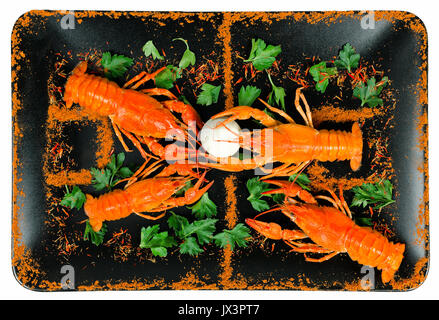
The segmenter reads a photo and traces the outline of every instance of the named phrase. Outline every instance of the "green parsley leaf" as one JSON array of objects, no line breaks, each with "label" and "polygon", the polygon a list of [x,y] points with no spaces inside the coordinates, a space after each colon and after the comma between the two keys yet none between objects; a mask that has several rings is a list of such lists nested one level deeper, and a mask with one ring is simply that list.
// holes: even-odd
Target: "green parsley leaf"
[{"label": "green parsley leaf", "polygon": [[269,187],[269,184],[259,180],[260,179],[256,177],[248,180],[246,184],[248,190],[250,194],[250,195],[247,199],[255,210],[260,212],[266,210],[270,208],[267,202],[266,201],[261,199],[263,195],[260,193],[271,190]]},{"label": "green parsley leaf", "polygon": [[154,79],[155,83],[155,84],[158,88],[171,89],[174,85],[174,83],[178,77],[179,71],[174,66],[170,65],[168,65],[166,69],[162,70],[159,74],[158,73]]},{"label": "green parsley leaf", "polygon": [[111,170],[107,168],[103,169],[91,168],[90,171],[91,171],[92,179],[92,184],[96,191],[100,191],[106,188],[110,189],[110,182],[112,174]]},{"label": "green parsley leaf", "polygon": [[258,88],[250,85],[246,86],[247,87],[242,86],[238,94],[238,102],[239,106],[251,106],[261,93],[261,90]]},{"label": "green parsley leaf", "polygon": [[83,205],[86,200],[86,196],[85,195],[78,186],[75,185],[70,193],[69,189],[68,189],[67,185],[66,188],[67,192],[65,194],[63,198],[60,203],[62,205],[70,208],[71,209],[75,208],[79,210],[80,209],[81,209]]},{"label": "green parsley leaf", "polygon": [[204,84],[203,84],[201,88],[202,92],[198,95],[197,102],[197,104],[208,106],[214,103],[217,103],[219,95],[221,89],[221,85],[217,86],[214,86],[210,84],[206,83]]},{"label": "green parsley leaf", "polygon": [[110,162],[107,164],[105,169],[90,168],[91,173],[93,178],[92,183],[96,191],[104,190],[106,187],[109,191],[121,179],[127,178],[133,175],[133,172],[127,167],[122,167],[125,159],[125,153],[120,153],[116,156],[113,154],[110,159]]},{"label": "green parsley leaf", "polygon": [[373,209],[380,209],[390,204],[395,202],[392,197],[393,186],[389,180],[385,180],[375,184],[365,183],[361,186],[355,187],[351,189],[354,193],[354,197],[351,206],[362,206],[363,208],[369,205],[375,205]]},{"label": "green parsley leaf", "polygon": [[325,61],[315,65],[310,68],[309,72],[313,78],[313,79],[316,83],[315,87],[318,92],[324,93],[329,83],[329,78],[332,76],[337,74],[337,68],[333,67],[334,68],[328,68]]},{"label": "green parsley leaf", "polygon": [[274,62],[276,57],[281,51],[281,45],[276,46],[270,45],[267,46],[265,42],[261,39],[252,39],[252,45],[250,54],[248,59],[243,62],[252,62],[253,66],[258,70],[262,70],[270,68]]},{"label": "green parsley leaf", "polygon": [[388,76],[384,76],[380,82],[376,83],[376,79],[373,77],[368,80],[366,86],[363,81],[355,87],[353,91],[353,95],[358,98],[362,100],[361,106],[367,103],[369,107],[375,107],[378,105],[383,105],[383,100],[378,97],[382,90],[388,83]]},{"label": "green parsley leaf", "polygon": [[203,220],[197,220],[187,225],[183,226],[182,230],[180,234],[182,239],[184,239],[194,234],[196,234],[198,241],[201,245],[205,243],[209,243],[213,238],[213,234],[216,229],[215,225],[218,220],[208,218]]},{"label": "green parsley leaf", "polygon": [[163,60],[164,58],[165,57],[161,56],[158,50],[153,43],[153,41],[152,40],[148,40],[150,41],[146,42],[142,49],[146,57],[152,55],[153,59]]},{"label": "green parsley leaf", "polygon": [[197,219],[210,218],[213,216],[216,216],[217,212],[217,207],[215,203],[210,199],[208,194],[207,192],[202,195],[202,196],[198,202],[194,205],[188,208],[192,210],[192,214],[194,214]]},{"label": "green parsley leaf", "polygon": [[141,232],[141,237],[140,248],[152,249],[150,250],[154,256],[158,256],[163,257],[167,256],[167,248],[177,245],[176,240],[171,236],[169,236],[167,231],[164,231],[158,234],[159,226],[158,224],[153,226],[148,226],[148,228],[142,227]]},{"label": "green parsley leaf", "polygon": [[373,225],[372,220],[371,218],[365,217],[355,217],[355,223],[360,226],[371,226]]},{"label": "green parsley leaf", "polygon": [[103,223],[101,229],[97,232],[94,231],[91,226],[89,222],[89,220],[87,220],[83,238],[85,242],[86,241],[91,240],[91,242],[97,246],[104,242],[103,241],[106,231],[107,233],[107,228],[106,224]]},{"label": "green parsley leaf", "polygon": [[183,254],[188,254],[192,256],[197,256],[204,251],[199,245],[194,237],[187,237],[184,241],[184,242],[180,244],[180,253]]},{"label": "green parsley leaf", "polygon": [[133,59],[120,55],[115,54],[112,56],[110,52],[106,52],[102,54],[101,64],[104,69],[105,75],[108,78],[117,78],[122,76],[133,63]]},{"label": "green parsley leaf", "polygon": [[339,59],[338,59],[334,61],[334,65],[338,68],[343,69],[347,69],[350,73],[352,68],[357,68],[359,62],[360,56],[361,55],[356,53],[354,48],[348,43],[347,43],[339,53]]},{"label": "green parsley leaf", "polygon": [[223,248],[227,247],[229,244],[232,251],[236,245],[240,247],[247,247],[247,242],[250,237],[250,230],[243,224],[239,222],[232,230],[228,230],[224,229],[222,233],[217,233],[214,237],[215,244]]},{"label": "green parsley leaf", "polygon": [[310,180],[305,173],[301,173],[298,177],[297,174],[298,173],[294,174],[289,177],[289,181],[292,182],[296,183],[298,185],[303,189],[310,191],[310,188],[307,186],[310,182]]},{"label": "green parsley leaf", "polygon": [[275,86],[273,82],[269,73],[267,72],[269,80],[272,86],[272,90],[269,96],[269,98],[268,102],[270,105],[274,105],[274,103],[281,106],[283,111],[287,110],[285,108],[285,99],[286,93],[284,89],[285,88]]},{"label": "green parsley leaf", "polygon": [[182,232],[184,228],[186,228],[189,224],[188,219],[180,215],[178,215],[171,211],[171,215],[168,219],[167,221],[169,228],[173,229],[176,235],[180,238],[184,237],[183,236]]},{"label": "green parsley leaf", "polygon": [[182,95],[178,97],[178,101],[179,100],[183,102],[188,105],[192,105],[191,104],[187,98],[183,95]]},{"label": "green parsley leaf", "polygon": [[182,58],[179,63],[179,68],[184,69],[188,67],[190,65],[195,65],[196,59],[195,54],[191,51],[190,51],[187,40],[181,38],[177,38],[172,40],[172,41],[179,40],[184,42],[186,46],[186,49],[184,53],[183,54]]},{"label": "green parsley leaf", "polygon": [[134,174],[133,173],[128,167],[123,167],[119,169],[117,173],[118,176],[123,179],[130,177]]}]

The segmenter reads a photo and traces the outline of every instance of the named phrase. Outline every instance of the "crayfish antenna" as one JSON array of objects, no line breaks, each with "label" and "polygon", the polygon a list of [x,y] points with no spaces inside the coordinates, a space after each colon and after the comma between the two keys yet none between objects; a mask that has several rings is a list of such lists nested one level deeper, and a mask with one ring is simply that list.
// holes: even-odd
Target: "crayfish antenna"
[{"label": "crayfish antenna", "polygon": [[258,217],[270,212],[273,212],[282,210],[281,206],[279,205],[278,205],[273,208],[262,212],[256,215],[254,218],[255,220]]}]

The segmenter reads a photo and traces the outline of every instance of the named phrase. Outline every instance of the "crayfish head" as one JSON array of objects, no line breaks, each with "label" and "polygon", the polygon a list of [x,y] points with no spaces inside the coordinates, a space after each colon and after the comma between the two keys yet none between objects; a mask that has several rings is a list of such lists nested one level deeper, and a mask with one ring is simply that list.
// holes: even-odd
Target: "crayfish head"
[{"label": "crayfish head", "polygon": [[254,229],[261,234],[269,239],[278,240],[282,239],[282,229],[280,225],[272,222],[270,223],[265,222],[254,219],[247,218],[245,221],[250,227]]}]

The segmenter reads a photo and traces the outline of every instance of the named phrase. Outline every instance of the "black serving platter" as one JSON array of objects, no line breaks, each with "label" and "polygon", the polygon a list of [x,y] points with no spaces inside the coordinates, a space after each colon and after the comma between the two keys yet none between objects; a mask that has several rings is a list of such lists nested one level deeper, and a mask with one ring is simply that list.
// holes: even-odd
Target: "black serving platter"
[{"label": "black serving platter", "polygon": [[[108,223],[108,236],[123,230],[132,247],[125,259],[112,244],[97,247],[82,239],[84,211],[53,209],[53,200],[62,198],[65,187],[48,184],[45,163],[50,147],[48,139],[49,78],[62,89],[66,79],[53,77],[56,63],[64,59],[62,67],[67,75],[85,55],[99,54],[106,51],[132,57],[136,61],[145,61],[141,48],[147,40],[153,40],[156,47],[166,49],[166,63],[177,63],[182,53],[182,43],[172,42],[174,38],[185,38],[198,58],[217,62],[222,76],[230,67],[232,76],[219,78],[215,83],[224,86],[227,80],[236,106],[239,86],[234,84],[243,76],[242,62],[237,53],[248,55],[252,38],[262,38],[268,43],[282,45],[281,63],[284,67],[304,61],[305,57],[321,57],[325,59],[335,56],[347,41],[368,61],[377,62],[389,77],[396,105],[389,113],[365,120],[362,126],[365,144],[362,168],[357,172],[351,172],[348,162],[322,163],[335,177],[355,179],[370,176],[372,155],[366,142],[391,118],[385,134],[389,139],[388,151],[394,171],[395,203],[374,219],[378,223],[386,223],[392,232],[391,240],[406,243],[405,257],[393,284],[382,284],[380,271],[375,270],[373,290],[408,290],[418,287],[425,277],[428,267],[428,178],[427,145],[426,100],[420,97],[426,96],[427,48],[426,31],[418,17],[406,12],[375,12],[373,29],[361,27],[365,12],[202,13],[134,12],[86,12],[30,11],[18,19],[12,32],[13,152],[13,195],[12,266],[18,282],[27,288],[42,291],[63,290],[61,279],[70,271],[74,272],[74,290],[209,289],[370,290],[360,285],[366,271],[344,253],[322,264],[305,262],[303,255],[288,252],[288,247],[278,242],[272,252],[270,239],[262,249],[256,240],[247,247],[236,249],[229,257],[223,249],[210,245],[196,258],[173,251],[164,259],[153,258],[137,247],[140,240],[140,229],[151,222],[133,215],[124,219]],[[72,148],[68,156],[75,161],[70,170],[88,169],[96,165],[96,148],[97,124],[92,121],[59,122],[63,138]],[[208,173],[208,180],[216,180],[208,195],[218,206],[217,231],[226,227],[227,195],[224,184],[230,173],[213,170]],[[233,174],[236,180],[237,222],[257,215],[246,199],[248,195],[245,182],[255,174],[252,170]],[[222,90],[217,103],[208,107],[196,107],[204,121],[224,109],[228,98]],[[335,93],[329,88],[324,95],[312,91],[306,92],[310,106],[320,106]],[[292,103],[297,84],[283,79],[289,110],[294,114]],[[266,78],[259,75],[254,84],[262,89],[265,98],[271,89]],[[352,123],[337,123],[321,122],[319,128],[348,129]],[[138,165],[142,162],[139,154],[134,152],[127,155],[126,163]],[[183,92],[191,104],[196,105],[196,99],[187,85]],[[294,228],[294,223],[272,216],[286,228]],[[114,136],[114,153],[123,151],[121,144]],[[189,215],[188,208],[176,208],[173,212]],[[354,111],[355,105],[341,103],[339,107]],[[129,70],[125,77],[129,78],[141,70]],[[65,18],[67,14],[74,14],[73,24]],[[85,192],[94,192],[90,186],[83,186]],[[231,57],[228,63],[225,50],[229,50]],[[166,220],[161,220],[161,228],[166,229]],[[57,214],[64,224],[55,223]],[[346,194],[349,203],[351,195]]]}]

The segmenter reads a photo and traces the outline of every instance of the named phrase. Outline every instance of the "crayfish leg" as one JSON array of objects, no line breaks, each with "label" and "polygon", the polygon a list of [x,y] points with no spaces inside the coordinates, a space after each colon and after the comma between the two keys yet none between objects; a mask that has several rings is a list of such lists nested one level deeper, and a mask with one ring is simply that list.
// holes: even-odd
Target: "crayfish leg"
[{"label": "crayfish leg", "polygon": [[332,258],[338,254],[340,252],[332,252],[320,258],[311,258],[304,254],[305,260],[308,262],[313,262],[320,263],[328,260]]},{"label": "crayfish leg", "polygon": [[145,89],[139,90],[142,92],[151,96],[158,96],[162,95],[174,100],[174,99],[177,100],[177,98],[173,93],[166,89],[160,88],[147,88],[149,89]]},{"label": "crayfish leg", "polygon": [[157,220],[163,217],[166,213],[166,212],[161,214],[157,216],[152,216],[145,214],[140,214],[142,213],[133,212],[137,215],[143,218],[150,220]]},{"label": "crayfish leg", "polygon": [[285,241],[285,243],[291,247],[291,251],[301,253],[324,253],[328,254],[333,252],[332,250],[326,249],[316,244],[312,243],[301,243],[293,241]]},{"label": "crayfish leg", "polygon": [[122,134],[117,125],[114,121],[112,116],[109,117],[114,131],[118,139],[121,143],[126,153],[127,152],[132,152],[126,144],[122,136]]},{"label": "crayfish leg", "polygon": [[148,154],[143,148],[141,145],[140,141],[137,138],[127,131],[121,128],[120,127],[120,131],[125,134],[125,135],[134,145],[139,151],[142,156],[145,160],[148,160],[152,158],[155,159],[159,159],[151,154]]},{"label": "crayfish leg", "polygon": [[285,194],[288,197],[299,197],[303,202],[317,204],[317,202],[310,192],[305,190],[294,182],[279,180],[264,180],[266,183],[273,184],[280,187],[279,189],[270,190],[262,193],[262,195],[281,193]]},{"label": "crayfish leg", "polygon": [[[313,128],[312,116],[311,113],[310,108],[305,98],[305,97],[301,91],[303,87],[296,89],[295,104],[296,110],[297,110],[304,120],[307,126]],[[300,99],[304,103],[306,111],[306,113],[304,112],[302,107],[300,104]]]},{"label": "crayfish leg", "polygon": [[157,176],[158,177],[167,177],[177,173],[178,175],[183,176],[189,176],[198,179],[200,178],[200,174],[192,170],[195,168],[199,169],[197,164],[183,164],[175,163],[170,165],[169,165],[162,170]]},{"label": "crayfish leg", "polygon": [[266,102],[259,98],[260,101],[271,111],[277,113],[289,122],[294,124],[295,122],[287,113],[282,110],[279,109],[271,106]]},{"label": "crayfish leg", "polygon": [[185,124],[189,125],[192,123],[196,123],[197,127],[200,129],[202,128],[204,124],[201,119],[196,110],[190,105],[184,103],[184,102],[174,99],[176,100],[169,100],[162,102],[163,107],[164,106],[171,111],[174,112],[181,114],[181,118]]},{"label": "crayfish leg", "polygon": [[163,67],[152,73],[150,74],[144,71],[140,73],[136,76],[134,77],[123,85],[123,88],[128,88],[131,84],[135,83],[131,88],[131,89],[135,89],[137,88],[144,83],[155,78],[159,73],[163,71],[167,67]]},{"label": "crayfish leg", "polygon": [[273,127],[282,123],[274,119],[266,113],[264,111],[247,106],[238,106],[219,113],[212,117],[211,119],[215,119],[223,117],[230,117],[217,125],[217,127],[222,125],[226,125],[230,122],[236,120],[246,120],[252,118],[261,122],[261,124],[267,127]]}]

